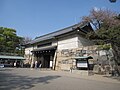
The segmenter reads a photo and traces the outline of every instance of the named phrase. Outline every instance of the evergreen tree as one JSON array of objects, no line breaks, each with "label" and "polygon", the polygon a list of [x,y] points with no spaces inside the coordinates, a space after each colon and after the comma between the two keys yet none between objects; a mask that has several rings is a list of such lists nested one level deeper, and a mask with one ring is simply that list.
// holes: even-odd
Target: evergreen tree
[{"label": "evergreen tree", "polygon": [[19,36],[17,36],[16,31],[16,30],[9,28],[0,27],[0,52],[9,53],[15,53],[20,54],[21,42],[23,38]]}]

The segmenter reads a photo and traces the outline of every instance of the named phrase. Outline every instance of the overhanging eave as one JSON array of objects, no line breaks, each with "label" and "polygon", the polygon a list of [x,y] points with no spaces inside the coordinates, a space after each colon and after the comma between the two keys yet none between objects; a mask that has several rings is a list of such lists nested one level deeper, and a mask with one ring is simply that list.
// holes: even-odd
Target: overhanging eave
[{"label": "overhanging eave", "polygon": [[42,51],[47,50],[56,50],[57,46],[45,46],[47,47],[43,47],[32,50],[32,52]]}]

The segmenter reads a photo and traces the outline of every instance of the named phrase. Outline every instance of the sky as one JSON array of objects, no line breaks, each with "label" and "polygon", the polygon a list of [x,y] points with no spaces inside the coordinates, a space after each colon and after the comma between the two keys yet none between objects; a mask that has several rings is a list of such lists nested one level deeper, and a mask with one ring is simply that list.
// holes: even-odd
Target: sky
[{"label": "sky", "polygon": [[6,27],[15,29],[17,31],[17,35],[24,37],[29,37],[33,39],[36,37],[49,33],[62,29],[80,22],[82,17],[85,16],[89,15],[91,9],[95,8],[96,9],[102,8],[103,9],[109,9],[118,13],[120,13],[120,0],[116,0],[118,1],[115,3],[110,3],[109,0],[0,0],[0,27]]}]

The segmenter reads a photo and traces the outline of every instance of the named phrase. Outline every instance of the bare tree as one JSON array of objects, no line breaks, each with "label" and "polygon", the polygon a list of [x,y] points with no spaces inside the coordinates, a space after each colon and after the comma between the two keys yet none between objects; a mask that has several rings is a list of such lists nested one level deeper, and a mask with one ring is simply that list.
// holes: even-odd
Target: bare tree
[{"label": "bare tree", "polygon": [[[120,15],[119,15],[116,13],[107,9],[96,9],[98,10],[93,9],[90,11],[90,15],[88,16],[84,16],[82,20],[83,20],[83,23],[89,22],[94,26],[96,30],[95,29],[95,33],[92,33],[92,32],[87,35],[88,38],[93,40],[94,38],[94,41],[102,40],[104,45],[104,43],[111,43],[112,49],[113,49],[114,59],[116,63],[117,66],[120,67],[120,55],[119,57],[120,51]],[[119,67],[118,72],[120,75],[120,69]]]},{"label": "bare tree", "polygon": [[22,43],[23,45],[28,43],[28,42],[32,41],[32,38],[28,37],[23,37]]},{"label": "bare tree", "polygon": [[116,13],[111,11],[112,10],[106,9],[102,10],[104,9],[96,9],[98,10],[93,9],[90,11],[90,15],[88,16],[84,16],[82,19],[83,23],[89,22],[94,25],[94,26],[96,29],[100,29],[101,25],[103,25],[103,23],[107,25],[106,29],[107,28],[111,27],[115,25],[116,25],[116,22],[118,25],[118,20],[114,20],[116,19],[112,18],[118,15]]}]

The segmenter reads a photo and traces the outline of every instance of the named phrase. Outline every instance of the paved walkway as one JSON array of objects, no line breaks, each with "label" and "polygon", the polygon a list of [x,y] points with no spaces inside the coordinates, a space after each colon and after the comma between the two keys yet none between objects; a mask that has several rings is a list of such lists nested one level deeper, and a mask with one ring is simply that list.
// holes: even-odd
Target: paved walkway
[{"label": "paved walkway", "polygon": [[[99,81],[113,83],[120,83],[120,77],[113,77],[110,75],[100,75],[96,74],[92,75],[85,75],[73,73],[67,72],[63,72],[62,70],[61,74],[66,75],[64,76],[74,77],[86,79],[90,80],[94,80]],[[57,73],[61,73],[59,72],[61,71],[57,72]]]},{"label": "paved walkway", "polygon": [[113,78],[108,76],[108,77],[103,76],[99,75],[94,75],[90,76],[77,74],[72,73],[63,71],[42,71],[38,69],[37,70],[35,69],[31,70],[30,68],[26,69],[27,68],[0,68],[0,90],[119,90],[120,88],[120,81],[117,79],[113,79]]},{"label": "paved walkway", "polygon": [[[56,74],[57,75],[61,75],[69,77],[80,78],[91,80],[101,81],[106,82],[116,83],[120,83],[120,77],[116,77],[118,76],[114,77],[109,74],[110,75],[98,75],[100,74],[89,75],[85,74],[87,75],[83,74],[77,73],[72,72],[72,73],[68,71],[59,71],[45,70],[40,70],[44,72],[45,71]],[[33,70],[35,70],[34,68]],[[38,68],[38,70],[39,70],[39,69]]]}]

